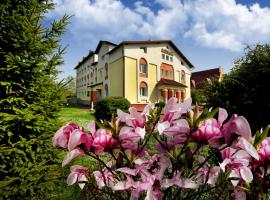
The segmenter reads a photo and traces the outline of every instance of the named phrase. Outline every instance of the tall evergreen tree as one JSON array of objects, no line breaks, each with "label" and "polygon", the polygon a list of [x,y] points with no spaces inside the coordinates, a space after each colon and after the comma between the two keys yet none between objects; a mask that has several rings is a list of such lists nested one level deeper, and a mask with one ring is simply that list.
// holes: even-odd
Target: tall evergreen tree
[{"label": "tall evergreen tree", "polygon": [[55,169],[60,165],[54,166],[58,162],[57,155],[51,147],[51,139],[52,135],[59,125],[57,121],[58,114],[60,107],[60,91],[61,89],[55,80],[58,73],[56,66],[63,64],[62,55],[64,50],[60,45],[60,38],[64,33],[69,17],[65,16],[58,21],[53,21],[50,25],[46,26],[42,25],[46,13],[54,8],[54,4],[47,0],[6,0],[0,2],[0,194],[6,198],[15,199],[20,199],[25,197],[40,198],[49,190],[53,189],[54,185],[57,180],[57,175]]}]

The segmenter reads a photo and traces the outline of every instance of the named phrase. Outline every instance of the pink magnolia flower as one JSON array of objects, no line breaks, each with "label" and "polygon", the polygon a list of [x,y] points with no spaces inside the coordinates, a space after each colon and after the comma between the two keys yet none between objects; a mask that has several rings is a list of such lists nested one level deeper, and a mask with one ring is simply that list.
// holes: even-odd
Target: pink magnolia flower
[{"label": "pink magnolia flower", "polygon": [[237,116],[235,113],[228,122],[224,124],[221,130],[222,133],[225,139],[225,143],[227,143],[231,142],[231,136],[234,132],[235,133],[246,139],[248,141],[250,141],[252,137],[251,130],[248,122],[245,117],[241,116]]},{"label": "pink magnolia flower", "polygon": [[191,138],[191,140],[198,142],[203,142],[201,143],[209,144],[214,147],[216,147],[220,145],[219,139],[222,137],[223,137],[223,135],[220,129],[221,129],[223,123],[226,119],[228,115],[226,110],[222,108],[219,108],[218,117],[218,119],[217,120],[213,118],[212,119],[208,119],[204,121],[201,123],[196,131],[192,133]]},{"label": "pink magnolia flower", "polygon": [[249,167],[249,164],[251,157],[246,151],[242,150],[235,149],[230,147],[228,147],[221,152],[223,161],[220,165],[220,167],[224,172],[230,170],[232,170],[229,176],[230,177],[234,177],[240,179],[238,180],[233,180],[231,181],[234,187],[238,186],[239,180],[243,180],[249,183],[253,180],[253,175]]},{"label": "pink magnolia flower", "polygon": [[83,128],[82,128],[77,125],[73,123],[70,123],[60,128],[55,134],[53,138],[53,146],[59,146],[57,147],[67,148],[69,139],[71,134],[74,130],[83,130]]},{"label": "pink magnolia flower", "polygon": [[180,144],[184,144],[184,143],[186,140],[186,136],[176,136],[174,137],[170,140],[165,141],[161,141],[159,144],[155,145],[155,149],[161,153],[166,153],[168,150],[169,152],[175,148],[177,148]]},{"label": "pink magnolia flower", "polygon": [[237,149],[241,149],[245,150],[248,154],[257,160],[259,160],[259,156],[257,151],[253,145],[248,141],[244,138],[242,137],[240,137],[232,143],[231,147]]},{"label": "pink magnolia flower", "polygon": [[181,173],[178,172],[173,175],[172,179],[164,179],[162,185],[162,186],[166,188],[170,187],[174,185],[180,188],[186,188],[195,189],[199,187],[199,184],[198,184],[192,180],[191,179],[181,178]]},{"label": "pink magnolia flower", "polygon": [[77,165],[73,165],[75,166],[71,166],[70,171],[71,169],[71,172],[68,177],[67,179],[67,183],[68,185],[72,185],[76,182],[80,182],[78,183],[80,188],[83,189],[86,183],[79,183],[82,182],[86,182],[87,180],[87,175],[88,177],[90,172],[88,168]]},{"label": "pink magnolia flower", "polygon": [[[216,182],[220,172],[220,167],[216,166],[210,168],[207,164],[207,163],[199,169],[196,174],[196,180],[202,184],[206,183],[212,186],[215,186]],[[199,156],[199,162],[201,163],[205,161],[205,158],[201,156]]]},{"label": "pink magnolia flower", "polygon": [[76,129],[75,129],[70,136],[68,143],[68,150],[70,151],[77,147],[78,146],[82,144],[85,148],[85,149],[88,153],[90,150],[90,148],[93,142],[92,136],[82,130]]},{"label": "pink magnolia flower", "polygon": [[[110,171],[109,172],[107,168],[104,168],[103,171],[95,171],[93,172],[94,176],[95,179],[99,189],[103,188],[105,186],[109,187],[113,187],[114,186],[116,181],[114,176]],[[112,162],[108,162],[106,165],[110,168],[112,167]]]},{"label": "pink magnolia flower", "polygon": [[[124,112],[119,109],[117,111],[118,119],[122,122],[123,122],[128,126],[124,126],[120,132],[119,137],[120,141],[126,141],[125,139],[129,138],[129,140],[137,141],[141,138],[142,139],[144,139],[145,133],[145,124],[147,120],[147,114],[149,110],[153,108],[154,104],[149,104],[149,105],[145,107],[143,112],[139,113],[135,107],[133,107],[129,108],[129,114]],[[130,135],[130,139],[129,137]]]},{"label": "pink magnolia flower", "polygon": [[259,161],[257,162],[261,165],[265,165],[264,164],[270,163],[270,137],[268,137],[264,139],[258,147]]},{"label": "pink magnolia flower", "polygon": [[63,166],[67,165],[70,161],[77,157],[83,156],[85,155],[84,151],[80,148],[75,148],[77,149],[74,149],[68,152],[67,154],[64,158],[63,163],[62,161],[62,166]]},{"label": "pink magnolia flower", "polygon": [[223,136],[220,130],[219,124],[217,120],[215,119],[208,119],[204,121],[203,121],[199,127],[196,131],[192,133],[191,138],[192,141],[200,142],[214,146],[218,146],[219,144],[219,139]]},{"label": "pink magnolia flower", "polygon": [[233,200],[246,200],[246,193],[240,189],[235,188],[234,191],[233,196],[232,194]]},{"label": "pink magnolia flower", "polygon": [[126,143],[122,143],[121,145],[124,149],[124,150],[129,152],[137,157],[142,157],[148,154],[148,150],[144,147],[143,147],[140,145],[135,143],[131,143],[125,142]]},{"label": "pink magnolia flower", "polygon": [[113,138],[107,130],[103,129],[98,129],[93,135],[93,141],[92,145],[94,148],[95,154],[100,155],[103,151],[110,150],[114,149],[119,147],[119,146],[118,142],[114,139]]},{"label": "pink magnolia flower", "polygon": [[[116,170],[124,173],[128,175],[135,176],[140,175],[140,179],[136,183],[132,180],[128,179],[128,180],[124,182],[120,182],[115,185],[119,186],[128,185],[128,188],[131,188],[131,198],[129,199],[139,199],[141,193],[145,191],[146,191],[146,199],[162,199],[163,195],[161,191],[161,186],[163,175],[165,171],[168,167],[170,164],[170,160],[166,157],[163,155],[155,155],[147,160],[139,159],[135,160],[135,169],[131,169],[126,167],[124,168],[118,168],[120,169]],[[126,187],[121,187],[122,190],[126,189]],[[151,168],[151,173],[147,170]]]},{"label": "pink magnolia flower", "polygon": [[173,97],[168,100],[168,101],[164,108],[164,116],[161,122],[158,122],[157,126],[157,130],[158,130],[160,134],[164,134],[170,136],[175,136],[180,134],[189,132],[190,129],[188,123],[185,119],[178,119],[180,118],[182,114],[187,113],[187,112],[191,107],[191,99],[186,100],[182,103],[177,103],[178,99],[174,97]]}]

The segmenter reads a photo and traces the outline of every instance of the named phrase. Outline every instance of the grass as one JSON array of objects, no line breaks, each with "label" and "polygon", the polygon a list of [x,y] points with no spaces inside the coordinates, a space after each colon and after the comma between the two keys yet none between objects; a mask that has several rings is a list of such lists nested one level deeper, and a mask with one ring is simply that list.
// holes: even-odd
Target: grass
[{"label": "grass", "polygon": [[[53,200],[64,200],[75,199],[73,200],[82,199],[86,199],[86,192],[78,187],[78,183],[71,186],[66,185],[66,179],[70,173],[69,168],[72,165],[79,164],[77,165],[87,166],[85,167],[90,166],[94,164],[92,160],[89,158],[90,159],[77,158],[67,166],[61,169],[61,171],[63,174],[63,179],[60,184],[59,187],[58,191],[56,191],[48,195],[49,197],[46,199]],[[87,131],[87,125],[90,121],[95,119],[93,113],[91,113],[89,107],[85,107],[77,105],[70,105],[70,106],[62,108],[62,109],[59,114],[59,118],[63,125],[72,122],[86,129]],[[63,150],[60,154],[60,158],[65,156],[67,152]]]},{"label": "grass", "polygon": [[90,121],[95,119],[93,113],[91,113],[89,107],[85,107],[73,105],[72,106],[66,107],[63,108],[60,113],[60,120],[63,121],[64,124],[72,122],[87,129],[87,125],[89,122]]}]

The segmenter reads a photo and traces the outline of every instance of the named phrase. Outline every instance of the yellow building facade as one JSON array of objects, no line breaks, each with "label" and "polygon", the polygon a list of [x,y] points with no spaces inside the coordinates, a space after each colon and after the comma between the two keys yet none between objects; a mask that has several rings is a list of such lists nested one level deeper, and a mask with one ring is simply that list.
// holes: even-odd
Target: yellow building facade
[{"label": "yellow building facade", "polygon": [[176,97],[180,100],[190,97],[190,81],[191,69],[195,67],[190,62],[171,40],[149,40],[147,41],[124,41],[117,45],[107,41],[100,41],[95,51],[90,51],[88,55],[75,67],[77,74],[76,78],[77,82],[77,98],[80,103],[89,104],[94,103],[107,96],[122,96],[128,99],[132,105],[141,110],[147,104],[153,102],[157,102],[161,100],[166,102],[172,96]]}]

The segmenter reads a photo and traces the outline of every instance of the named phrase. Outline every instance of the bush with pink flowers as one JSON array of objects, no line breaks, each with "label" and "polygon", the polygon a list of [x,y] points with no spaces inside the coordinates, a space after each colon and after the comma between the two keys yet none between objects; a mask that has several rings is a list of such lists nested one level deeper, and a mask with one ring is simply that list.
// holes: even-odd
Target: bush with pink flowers
[{"label": "bush with pink flowers", "polygon": [[99,169],[93,168],[97,165],[85,166],[74,165],[70,168],[71,172],[67,179],[67,184],[71,185],[77,183],[81,189],[86,189],[93,198],[106,199],[147,199],[151,200],[168,199],[268,199],[270,186],[270,137],[268,137],[268,127],[252,135],[249,124],[243,116],[234,115],[229,119],[226,110],[222,108],[200,112],[197,106],[192,109],[190,98],[182,103],[175,98],[171,98],[164,107],[160,104],[151,104],[146,106],[143,112],[139,112],[134,108],[130,108],[128,114],[118,109],[117,116],[110,122],[89,122],[88,131],[74,124],[69,124],[59,129],[54,136],[52,145],[69,150],[63,161],[63,166],[76,162],[76,157],[90,157],[92,161],[98,163]]}]

